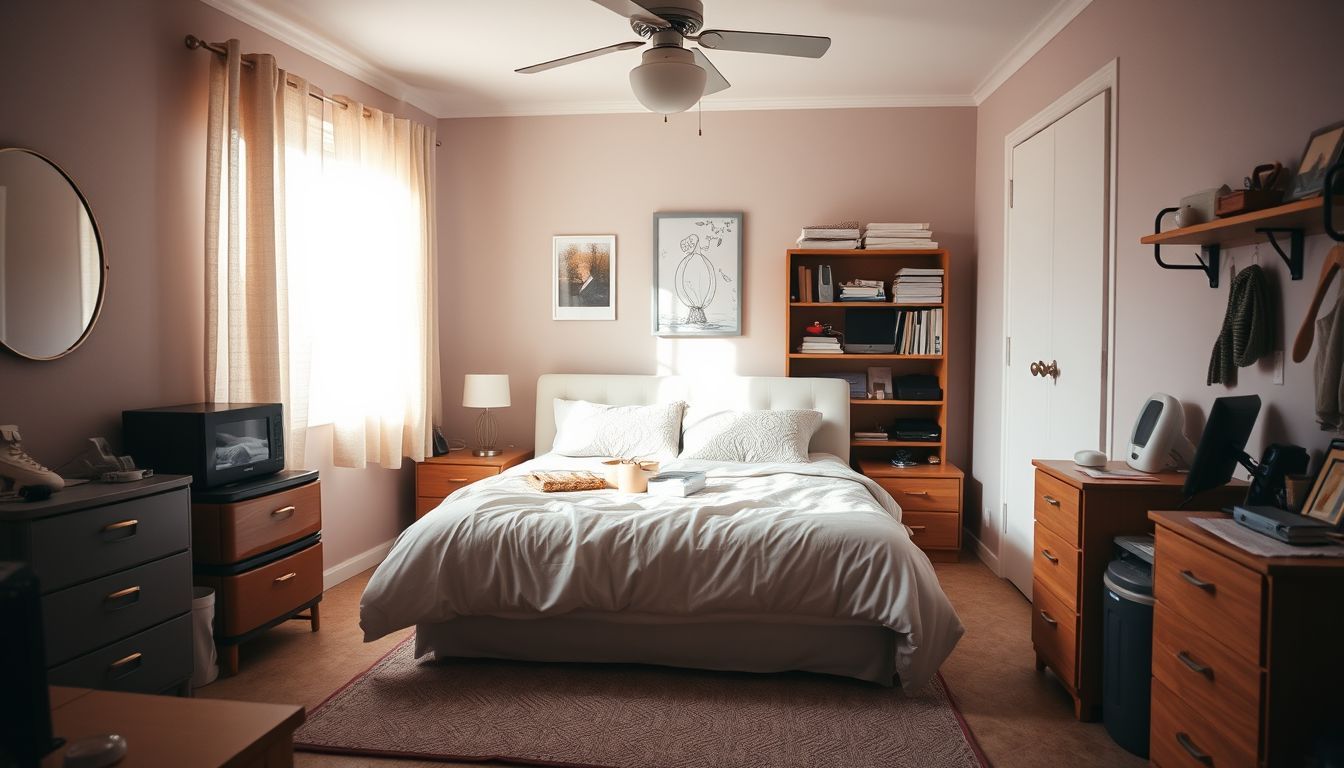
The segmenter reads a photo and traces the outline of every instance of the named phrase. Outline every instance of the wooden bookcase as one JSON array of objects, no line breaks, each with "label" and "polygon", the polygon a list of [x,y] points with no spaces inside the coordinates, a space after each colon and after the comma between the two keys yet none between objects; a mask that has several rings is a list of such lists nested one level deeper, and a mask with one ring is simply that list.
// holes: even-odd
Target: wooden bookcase
[{"label": "wooden bookcase", "polygon": [[[944,397],[934,401],[870,400],[851,399],[851,430],[868,430],[877,426],[888,427],[896,418],[926,418],[936,420],[942,432],[938,442],[864,441],[851,440],[853,460],[886,458],[897,448],[910,448],[921,461],[931,454],[946,461],[946,398],[948,390],[947,360],[950,318],[950,286],[947,250],[889,250],[792,249],[787,251],[785,284],[786,326],[785,375],[795,377],[812,377],[841,372],[866,373],[869,367],[890,367],[893,377],[914,373],[936,375]],[[805,335],[804,328],[816,320],[844,333],[846,310],[893,313],[899,310],[943,308],[942,353],[924,355],[874,354],[804,354],[796,351]],[[831,266],[837,299],[840,284],[853,279],[884,280],[889,298],[881,302],[798,302],[797,270],[801,266],[816,269],[822,264]],[[890,300],[894,289],[891,282],[896,270],[903,267],[943,268],[943,302],[934,304],[895,304]]]}]

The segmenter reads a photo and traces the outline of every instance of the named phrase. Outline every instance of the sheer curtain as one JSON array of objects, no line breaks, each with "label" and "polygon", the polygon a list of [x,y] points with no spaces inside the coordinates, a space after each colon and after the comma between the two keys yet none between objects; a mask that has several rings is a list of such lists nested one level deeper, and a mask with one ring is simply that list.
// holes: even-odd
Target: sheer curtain
[{"label": "sheer curtain", "polygon": [[404,455],[418,461],[430,452],[432,426],[440,417],[434,215],[433,130],[341,97],[329,100],[303,79],[276,69],[270,56],[239,57],[236,41],[228,41],[228,55],[212,61],[207,196],[207,395],[213,399],[282,401],[286,407],[287,459],[292,466],[303,465],[309,426],[332,424],[334,461],[338,466],[361,467],[369,463],[398,468]]}]

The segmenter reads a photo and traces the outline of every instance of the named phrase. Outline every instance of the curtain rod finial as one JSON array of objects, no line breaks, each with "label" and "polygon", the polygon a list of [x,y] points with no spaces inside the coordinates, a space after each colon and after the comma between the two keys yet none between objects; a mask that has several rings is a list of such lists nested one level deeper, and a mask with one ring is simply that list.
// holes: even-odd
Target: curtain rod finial
[{"label": "curtain rod finial", "polygon": [[184,39],[185,46],[190,49],[198,49],[203,45],[202,41],[194,35],[188,34]]}]

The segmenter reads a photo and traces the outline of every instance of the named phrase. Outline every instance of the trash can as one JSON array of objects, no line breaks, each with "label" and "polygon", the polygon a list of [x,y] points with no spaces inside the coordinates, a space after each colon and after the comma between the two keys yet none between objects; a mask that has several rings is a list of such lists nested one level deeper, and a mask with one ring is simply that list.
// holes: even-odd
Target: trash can
[{"label": "trash can", "polygon": [[1117,557],[1108,564],[1104,577],[1104,611],[1102,713],[1104,725],[1115,742],[1128,751],[1144,758],[1148,758],[1149,746],[1153,612],[1153,536],[1128,536],[1116,538]]},{"label": "trash can", "polygon": [[193,689],[202,687],[214,681],[218,675],[217,655],[213,634],[213,622],[215,611],[215,593],[213,589],[205,587],[194,587],[192,607],[194,662],[191,684]]}]

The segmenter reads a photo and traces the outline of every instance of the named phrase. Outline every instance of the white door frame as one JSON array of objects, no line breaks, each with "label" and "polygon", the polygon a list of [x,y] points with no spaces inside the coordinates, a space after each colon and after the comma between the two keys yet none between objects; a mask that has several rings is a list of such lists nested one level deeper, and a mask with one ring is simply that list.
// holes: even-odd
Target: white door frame
[{"label": "white door frame", "polygon": [[[1011,274],[1009,267],[1010,210],[1012,198],[1013,149],[1101,93],[1109,91],[1108,160],[1107,250],[1104,271],[1105,322],[1103,360],[1102,446],[1110,448],[1114,431],[1114,381],[1116,254],[1117,237],[1116,220],[1117,191],[1118,59],[1112,59],[1099,70],[1005,136],[1004,144],[1003,209],[1003,302],[1001,354],[1001,369],[1004,373],[1001,395],[999,508],[1001,521],[999,534],[1000,550],[1008,530],[1007,514],[1003,514],[1008,465],[1008,391],[1006,370],[1011,352],[1008,342],[1011,302]],[[1002,558],[995,558],[993,570],[1003,577]]]}]

